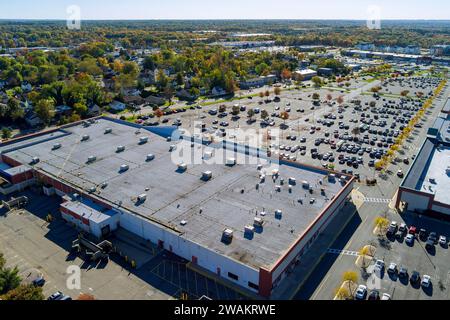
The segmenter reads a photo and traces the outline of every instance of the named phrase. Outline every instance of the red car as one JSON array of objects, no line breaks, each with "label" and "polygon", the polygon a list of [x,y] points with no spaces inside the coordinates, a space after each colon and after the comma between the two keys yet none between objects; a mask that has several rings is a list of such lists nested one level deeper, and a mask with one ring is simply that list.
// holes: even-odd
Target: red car
[{"label": "red car", "polygon": [[417,229],[415,226],[411,226],[409,229],[408,233],[414,235],[416,235]]}]

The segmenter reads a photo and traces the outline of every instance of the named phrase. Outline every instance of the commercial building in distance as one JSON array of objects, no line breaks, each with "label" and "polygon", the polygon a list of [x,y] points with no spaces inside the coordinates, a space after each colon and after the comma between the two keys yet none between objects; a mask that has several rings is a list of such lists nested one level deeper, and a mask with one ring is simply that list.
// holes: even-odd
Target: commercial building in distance
[{"label": "commercial building in distance", "polygon": [[[266,166],[275,160],[260,150],[225,142],[206,145],[189,137],[167,139],[174,129],[164,128],[148,128],[114,119],[103,117],[88,122],[78,123],[13,140],[0,145],[1,159],[0,174],[1,178],[0,191],[6,193],[20,190],[32,184],[42,187],[44,194],[61,196],[61,213],[63,218],[79,228],[100,238],[106,238],[118,228],[123,228],[173,253],[210,272],[211,276],[222,277],[263,297],[270,297],[273,289],[288,275],[311,245],[345,204],[353,188],[353,177],[291,162],[280,161],[278,168],[265,172]],[[173,163],[173,152],[182,147],[190,148],[208,156],[225,152],[227,156],[225,163],[197,164]],[[244,154],[259,164],[240,164],[235,162],[239,152]]]}]

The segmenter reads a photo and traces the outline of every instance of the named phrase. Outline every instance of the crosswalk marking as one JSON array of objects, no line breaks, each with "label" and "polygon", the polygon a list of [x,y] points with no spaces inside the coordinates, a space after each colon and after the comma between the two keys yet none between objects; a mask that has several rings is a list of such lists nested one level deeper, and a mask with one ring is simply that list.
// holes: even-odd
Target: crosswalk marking
[{"label": "crosswalk marking", "polygon": [[328,253],[333,254],[342,255],[353,256],[357,256],[361,255],[359,253],[354,251],[342,250],[329,248],[327,251]]},{"label": "crosswalk marking", "polygon": [[375,198],[369,198],[365,197],[364,200],[365,202],[376,203],[390,203],[391,201],[391,199]]}]

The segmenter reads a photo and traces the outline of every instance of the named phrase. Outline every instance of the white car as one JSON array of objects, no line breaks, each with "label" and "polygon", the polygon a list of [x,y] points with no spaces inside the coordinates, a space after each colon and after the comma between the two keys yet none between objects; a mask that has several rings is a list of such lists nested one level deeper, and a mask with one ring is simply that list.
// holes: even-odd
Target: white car
[{"label": "white car", "polygon": [[385,293],[382,295],[381,301],[382,300],[391,300],[391,296],[389,294]]},{"label": "white car", "polygon": [[389,273],[391,273],[396,274],[398,271],[397,265],[396,263],[392,263],[389,265],[388,272]]},{"label": "white car", "polygon": [[359,286],[356,292],[355,297],[358,300],[365,300],[367,292],[367,287],[364,285],[359,285]]},{"label": "white car", "polygon": [[424,275],[422,278],[422,279],[421,283],[422,287],[428,288],[431,284],[431,277],[428,275]]},{"label": "white car", "polygon": [[384,268],[385,264],[383,260],[377,260],[375,264],[374,269],[376,271],[382,272]]},{"label": "white car", "polygon": [[408,234],[405,239],[405,242],[409,244],[413,244],[415,240],[415,238],[413,234]]},{"label": "white car", "polygon": [[440,236],[439,240],[439,244],[444,246],[447,245],[447,238],[444,236]]}]

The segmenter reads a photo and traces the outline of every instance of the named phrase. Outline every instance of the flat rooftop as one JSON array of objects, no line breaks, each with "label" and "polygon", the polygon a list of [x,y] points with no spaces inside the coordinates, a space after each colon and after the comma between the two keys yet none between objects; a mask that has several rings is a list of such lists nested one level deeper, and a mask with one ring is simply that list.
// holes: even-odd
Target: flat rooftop
[{"label": "flat rooftop", "polygon": [[[1,146],[0,151],[20,163],[28,165],[34,156],[40,160],[33,168],[76,188],[88,191],[92,188],[96,188],[92,194],[106,202],[139,215],[182,237],[209,249],[239,261],[254,268],[273,266],[318,217],[323,210],[344,187],[345,183],[328,181],[326,171],[297,164],[280,164],[278,178],[273,178],[268,172],[264,183],[260,183],[260,173],[257,162],[267,165],[269,160],[250,157],[251,164],[228,166],[221,164],[188,164],[186,171],[180,172],[177,165],[181,162],[172,161],[170,146],[180,142],[190,149],[191,143],[187,141],[170,142],[146,129],[105,118],[101,118],[87,128],[81,124],[38,136]],[[264,224],[262,233],[255,233],[253,239],[246,239],[244,232],[245,226],[252,225],[256,216],[263,218]],[[221,242],[223,230],[230,228],[234,231],[233,242],[228,245]],[[223,152],[223,148],[194,144],[194,148],[209,150],[215,153]],[[308,181],[315,191],[312,195],[302,187],[302,181]],[[205,182],[201,178],[204,171],[212,171],[212,178]],[[291,176],[297,182],[289,192],[288,180]],[[138,203],[137,196],[147,194],[146,202]],[[281,219],[274,216],[276,210],[283,210]],[[148,137],[148,143],[139,144],[140,137]],[[125,146],[125,151],[116,153],[117,146]],[[154,154],[154,160],[146,161],[147,154]],[[91,163],[87,162],[89,156],[95,156],[96,160]],[[128,165],[128,170],[120,172],[121,165]],[[112,132],[105,135],[105,128],[111,128]],[[81,141],[84,135],[89,135],[88,141]],[[61,144],[60,148],[52,150],[55,144]],[[103,183],[107,183],[106,188],[100,188]],[[315,198],[315,202],[310,204],[311,198]],[[276,186],[280,186],[280,190],[276,192]],[[262,211],[267,215],[261,216]],[[187,224],[181,225],[182,220]],[[321,188],[325,191],[322,195]]]},{"label": "flat rooftop", "polygon": [[402,185],[403,187],[435,195],[435,200],[445,204],[450,204],[450,198],[447,196],[450,189],[450,173],[446,172],[450,165],[450,147],[441,144],[437,145],[429,139],[427,139],[424,144]]}]

